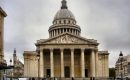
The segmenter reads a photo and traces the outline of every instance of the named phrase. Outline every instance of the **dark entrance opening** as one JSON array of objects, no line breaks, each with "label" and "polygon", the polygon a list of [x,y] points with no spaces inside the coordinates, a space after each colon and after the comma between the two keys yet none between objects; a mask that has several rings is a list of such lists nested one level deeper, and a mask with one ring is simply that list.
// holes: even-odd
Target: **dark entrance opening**
[{"label": "dark entrance opening", "polygon": [[70,67],[66,66],[64,69],[65,73],[64,73],[66,78],[69,78],[70,76]]},{"label": "dark entrance opening", "polygon": [[88,69],[85,69],[85,77],[88,77]]},{"label": "dark entrance opening", "polygon": [[51,72],[50,74],[50,69],[47,69],[47,77],[51,77],[50,76]]}]

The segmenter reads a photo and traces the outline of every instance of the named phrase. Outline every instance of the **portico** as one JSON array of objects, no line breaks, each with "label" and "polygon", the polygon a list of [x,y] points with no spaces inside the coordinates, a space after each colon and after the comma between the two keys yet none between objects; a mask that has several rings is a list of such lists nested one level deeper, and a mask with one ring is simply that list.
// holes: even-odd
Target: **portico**
[{"label": "portico", "polygon": [[95,63],[96,51],[95,49],[79,48],[43,48],[41,49],[40,50],[40,70],[41,74],[40,77],[48,76],[49,77],[94,77],[96,76],[95,71],[96,66]]}]

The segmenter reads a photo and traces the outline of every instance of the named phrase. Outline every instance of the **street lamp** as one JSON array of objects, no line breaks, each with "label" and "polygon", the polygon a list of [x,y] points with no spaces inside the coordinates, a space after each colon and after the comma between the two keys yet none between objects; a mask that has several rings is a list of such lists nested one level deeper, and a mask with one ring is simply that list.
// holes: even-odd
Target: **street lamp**
[{"label": "street lamp", "polygon": [[122,68],[123,64],[122,66],[123,58],[123,54],[121,50],[120,52],[119,56],[120,60],[121,65],[120,63],[121,69],[121,80],[123,80],[123,75],[122,73],[123,67]]},{"label": "street lamp", "polygon": [[38,80],[39,80],[39,68],[40,60],[39,62],[40,58],[40,54],[38,52],[37,56],[38,60]]}]

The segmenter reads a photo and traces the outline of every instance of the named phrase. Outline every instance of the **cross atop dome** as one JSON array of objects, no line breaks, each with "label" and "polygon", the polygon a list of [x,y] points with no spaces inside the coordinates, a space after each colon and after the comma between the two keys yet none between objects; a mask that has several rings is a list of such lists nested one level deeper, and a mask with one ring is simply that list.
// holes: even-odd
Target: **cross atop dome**
[{"label": "cross atop dome", "polygon": [[62,3],[61,9],[68,9],[67,4],[66,5],[67,1],[66,0],[62,0],[61,4]]}]

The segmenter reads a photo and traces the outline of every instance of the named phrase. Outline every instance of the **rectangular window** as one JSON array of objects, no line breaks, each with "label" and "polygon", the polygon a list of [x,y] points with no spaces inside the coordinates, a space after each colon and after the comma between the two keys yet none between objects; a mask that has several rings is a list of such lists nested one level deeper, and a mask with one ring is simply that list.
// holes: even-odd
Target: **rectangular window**
[{"label": "rectangular window", "polygon": [[130,66],[130,62],[128,62],[128,66]]}]

